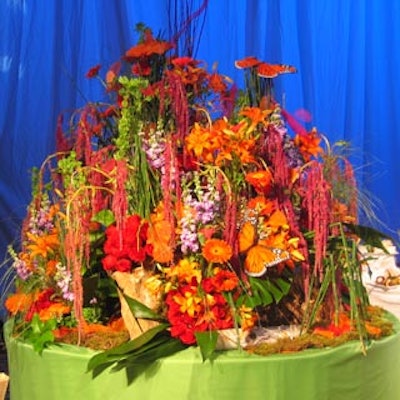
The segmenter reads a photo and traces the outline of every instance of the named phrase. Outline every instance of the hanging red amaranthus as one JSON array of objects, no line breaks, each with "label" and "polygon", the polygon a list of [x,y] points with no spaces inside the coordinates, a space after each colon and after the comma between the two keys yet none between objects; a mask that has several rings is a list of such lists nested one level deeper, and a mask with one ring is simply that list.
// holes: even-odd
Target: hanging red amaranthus
[{"label": "hanging red amaranthus", "polygon": [[305,196],[303,204],[307,214],[307,229],[314,232],[314,249],[315,253],[314,272],[321,278],[323,275],[323,260],[326,254],[326,248],[328,240],[329,230],[332,219],[332,203],[331,188],[324,176],[323,169],[323,165],[314,161],[309,166],[306,173],[303,178],[302,184]]},{"label": "hanging red amaranthus", "polygon": [[66,221],[66,230],[64,244],[65,257],[67,261],[67,268],[72,274],[73,279],[72,286],[74,297],[74,313],[77,323],[79,339],[84,336],[84,332],[85,320],[83,314],[83,295],[82,272],[82,268],[89,263],[90,257],[90,220],[92,215],[89,202],[90,194],[89,189],[85,188],[81,188],[71,194],[71,201],[67,204]]}]

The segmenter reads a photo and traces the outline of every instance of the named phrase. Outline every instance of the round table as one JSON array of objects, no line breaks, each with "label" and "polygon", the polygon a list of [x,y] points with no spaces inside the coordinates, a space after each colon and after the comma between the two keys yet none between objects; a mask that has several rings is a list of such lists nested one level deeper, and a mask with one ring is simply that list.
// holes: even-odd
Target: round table
[{"label": "round table", "polygon": [[396,333],[379,341],[373,341],[368,347],[366,356],[360,352],[360,342],[350,342],[335,348],[327,348],[320,350],[309,350],[292,354],[265,356],[251,355],[239,350],[221,352],[213,362],[203,362],[198,348],[193,347],[159,361],[142,372],[133,382],[129,383],[126,371],[112,372],[108,370],[94,378],[86,370],[88,361],[96,352],[89,349],[68,345],[51,346],[40,355],[34,352],[31,346],[9,336],[9,327],[5,323],[5,333],[9,366],[11,400],[157,400],[236,400],[339,400],[398,400],[400,396],[400,323],[396,320]]}]

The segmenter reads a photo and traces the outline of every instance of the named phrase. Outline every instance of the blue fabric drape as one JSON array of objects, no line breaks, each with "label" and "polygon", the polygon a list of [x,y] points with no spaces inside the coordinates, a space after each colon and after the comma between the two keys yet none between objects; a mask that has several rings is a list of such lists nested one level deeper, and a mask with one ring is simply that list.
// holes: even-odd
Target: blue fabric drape
[{"label": "blue fabric drape", "polygon": [[[206,61],[210,67],[218,61],[218,69],[241,84],[243,74],[234,68],[234,61],[252,54],[266,61],[290,64],[298,67],[298,74],[281,76],[276,83],[277,98],[292,114],[304,108],[314,117],[308,127],[315,126],[328,137],[331,143],[340,140],[350,140],[354,148],[353,159],[358,168],[360,187],[376,204],[375,213],[382,223],[367,221],[395,236],[400,225],[400,209],[397,205],[400,195],[398,154],[400,121],[400,81],[397,76],[400,69],[400,2],[393,0],[348,1],[294,0],[231,0],[227,2],[210,0],[196,57]],[[1,0],[0,5],[0,158],[0,257],[5,255],[7,244],[16,238],[30,198],[30,169],[41,164],[54,149],[56,120],[60,112],[77,108],[88,100],[98,100],[102,93],[98,82],[85,79],[84,75],[89,68],[97,64],[104,65],[103,73],[136,40],[134,25],[143,21],[156,32],[168,33],[168,0],[162,0],[73,0],[34,1],[30,0]],[[193,1],[193,5],[200,5],[201,1]]]}]

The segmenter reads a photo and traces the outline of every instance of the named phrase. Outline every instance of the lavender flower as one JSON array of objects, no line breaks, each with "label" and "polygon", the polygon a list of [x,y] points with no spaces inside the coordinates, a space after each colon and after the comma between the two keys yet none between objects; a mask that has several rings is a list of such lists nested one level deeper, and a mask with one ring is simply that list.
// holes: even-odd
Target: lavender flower
[{"label": "lavender flower", "polygon": [[158,130],[156,131],[152,131],[147,135],[143,132],[138,133],[142,137],[143,149],[145,151],[147,159],[149,163],[152,168],[160,170],[164,167],[165,163],[165,159],[164,154],[166,146],[166,143],[163,131]]},{"label": "lavender flower", "polygon": [[40,235],[44,233],[48,233],[54,229],[54,223],[50,216],[50,211],[51,207],[49,199],[43,199],[41,202],[40,209],[32,209],[30,218],[29,223],[29,230],[32,234],[36,235]]},{"label": "lavender flower", "polygon": [[32,271],[27,267],[26,262],[18,258],[16,258],[13,263],[12,265],[14,269],[15,269],[18,276],[21,280],[25,281],[32,275]]},{"label": "lavender flower", "polygon": [[198,234],[197,234],[201,225],[205,225],[215,220],[218,210],[218,206],[220,198],[218,193],[215,188],[215,185],[209,184],[206,186],[201,186],[200,180],[195,177],[194,181],[197,182],[196,187],[194,191],[187,190],[184,196],[185,211],[180,223],[182,228],[181,239],[181,251],[185,254],[198,251],[200,247],[199,243]]}]

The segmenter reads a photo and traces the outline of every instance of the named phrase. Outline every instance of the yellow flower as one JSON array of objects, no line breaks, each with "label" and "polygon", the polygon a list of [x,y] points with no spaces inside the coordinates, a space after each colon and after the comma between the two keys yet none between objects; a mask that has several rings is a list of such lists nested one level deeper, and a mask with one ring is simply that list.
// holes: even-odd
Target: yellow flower
[{"label": "yellow flower", "polygon": [[195,314],[201,311],[202,307],[202,298],[195,293],[189,291],[185,291],[184,295],[180,294],[173,296],[173,300],[180,306],[180,313],[187,313],[192,319]]},{"label": "yellow flower", "polygon": [[257,317],[252,309],[243,305],[239,308],[239,315],[241,322],[241,327],[243,331],[249,330],[254,327],[256,320],[257,322]]},{"label": "yellow flower", "polygon": [[197,263],[189,259],[185,258],[180,260],[177,264],[168,269],[165,270],[167,277],[175,277],[181,282],[185,282],[190,283],[194,277],[198,283],[201,281],[201,271],[199,267],[198,263]]}]

